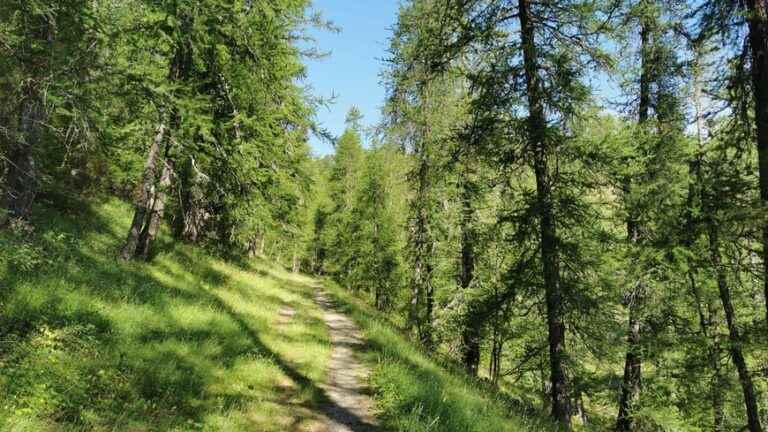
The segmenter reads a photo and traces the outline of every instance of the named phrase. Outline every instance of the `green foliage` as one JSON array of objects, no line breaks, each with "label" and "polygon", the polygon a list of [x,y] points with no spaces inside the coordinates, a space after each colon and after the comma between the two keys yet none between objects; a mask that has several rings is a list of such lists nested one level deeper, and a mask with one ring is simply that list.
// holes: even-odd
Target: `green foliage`
[{"label": "green foliage", "polygon": [[325,214],[315,218],[316,222],[322,224],[316,228],[325,256],[320,264],[321,271],[337,275],[343,283],[348,284],[350,275],[352,270],[348,261],[353,258],[351,250],[347,248],[353,244],[353,231],[349,229],[353,221],[353,209],[364,165],[364,153],[359,133],[348,127],[336,143],[336,150],[328,176],[328,191],[330,202],[330,207],[321,210]]},{"label": "green foliage", "polygon": [[[315,211],[314,224],[317,270],[332,275],[340,283],[352,289],[369,293],[377,306],[382,309],[392,307],[404,284],[405,271],[403,259],[404,224],[403,203],[407,190],[403,177],[408,165],[407,158],[391,146],[381,145],[366,150],[362,148],[358,125],[349,127],[337,141],[335,154],[328,165],[321,163],[320,168],[325,170],[325,178],[322,183],[328,195]],[[353,108],[349,116],[359,122],[359,117]]]}]

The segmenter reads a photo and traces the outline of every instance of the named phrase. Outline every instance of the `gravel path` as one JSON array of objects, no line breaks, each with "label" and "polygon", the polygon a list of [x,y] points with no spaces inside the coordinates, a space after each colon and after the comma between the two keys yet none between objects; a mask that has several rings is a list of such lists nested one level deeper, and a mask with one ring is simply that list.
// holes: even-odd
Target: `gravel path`
[{"label": "gravel path", "polygon": [[376,432],[375,421],[371,413],[371,400],[365,393],[366,387],[362,384],[367,370],[354,358],[354,349],[363,344],[359,331],[352,321],[337,310],[332,300],[324,293],[318,291],[315,299],[325,312],[324,319],[329,328],[332,347],[331,358],[329,365],[328,384],[323,387],[328,397],[329,401],[324,408],[324,413],[327,418],[327,432]]}]

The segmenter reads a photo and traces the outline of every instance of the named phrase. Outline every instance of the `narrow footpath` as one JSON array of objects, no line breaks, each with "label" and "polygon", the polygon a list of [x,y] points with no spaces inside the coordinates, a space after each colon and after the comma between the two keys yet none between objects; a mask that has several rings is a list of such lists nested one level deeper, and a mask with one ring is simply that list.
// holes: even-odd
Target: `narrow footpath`
[{"label": "narrow footpath", "polygon": [[368,372],[354,357],[354,349],[363,345],[359,330],[353,322],[339,311],[327,294],[318,291],[315,299],[324,311],[324,320],[329,328],[332,349],[328,375],[328,383],[323,387],[331,403],[323,408],[327,421],[327,432],[376,432],[375,420],[371,412],[372,401],[365,393],[364,378]]}]

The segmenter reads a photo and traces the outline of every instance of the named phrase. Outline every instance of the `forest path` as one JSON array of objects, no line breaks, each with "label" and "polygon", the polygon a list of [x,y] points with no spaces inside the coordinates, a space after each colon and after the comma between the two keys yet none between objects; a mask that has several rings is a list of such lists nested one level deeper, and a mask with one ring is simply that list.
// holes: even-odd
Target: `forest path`
[{"label": "forest path", "polygon": [[323,409],[327,419],[327,432],[373,432],[377,430],[371,410],[372,400],[365,394],[366,386],[361,384],[368,371],[354,358],[354,349],[364,345],[358,328],[350,319],[339,311],[332,300],[323,291],[318,291],[315,299],[324,311],[324,320],[329,328],[332,349],[327,382],[323,387],[331,403],[326,405]]}]

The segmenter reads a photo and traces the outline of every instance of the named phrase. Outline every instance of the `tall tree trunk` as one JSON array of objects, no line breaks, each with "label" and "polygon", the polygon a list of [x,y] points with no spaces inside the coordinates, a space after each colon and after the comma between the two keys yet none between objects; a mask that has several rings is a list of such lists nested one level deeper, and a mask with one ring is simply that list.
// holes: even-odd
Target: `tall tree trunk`
[{"label": "tall tree trunk", "polygon": [[179,238],[189,243],[193,243],[197,242],[203,230],[208,214],[205,208],[205,185],[208,181],[208,177],[197,169],[194,158],[191,156],[185,164],[178,181],[179,199],[180,203],[176,220],[175,234]]},{"label": "tall tree trunk", "polygon": [[167,195],[171,185],[171,180],[173,172],[173,164],[171,160],[166,157],[163,164],[163,168],[157,191],[145,226],[141,233],[137,255],[145,260],[150,260],[151,247],[158,234],[166,206]]},{"label": "tall tree trunk", "polygon": [[[724,375],[720,365],[720,356],[721,350],[719,338],[715,335],[711,335],[713,342],[710,354],[710,366],[712,370],[712,380],[710,390],[710,396],[712,401],[713,417],[713,432],[724,432],[724,387],[726,383]],[[712,305],[709,301],[707,306],[712,307]]]},{"label": "tall tree trunk", "polygon": [[292,259],[292,273],[299,273],[300,267],[300,261],[297,253],[294,252]]},{"label": "tall tree trunk", "polygon": [[489,371],[489,375],[491,382],[494,386],[498,386],[498,382],[500,377],[501,365],[501,358],[503,351],[503,341],[500,336],[498,328],[499,324],[498,320],[494,320],[492,325],[490,339],[491,344],[490,348]]},{"label": "tall tree trunk", "polygon": [[623,382],[616,427],[616,431],[630,431],[635,430],[635,419],[633,411],[640,394],[641,388],[642,368],[641,370],[642,361],[640,339],[640,321],[637,315],[639,307],[637,303],[639,299],[633,298],[629,307],[629,325],[627,339],[627,351],[626,355]]},{"label": "tall tree trunk", "polygon": [[[689,175],[690,179],[686,208],[687,214],[685,224],[686,236],[685,243],[688,247],[692,246],[696,237],[698,221],[694,215],[694,211],[697,206],[702,206],[705,198],[702,187],[704,181],[702,173],[702,162],[705,140],[704,112],[702,100],[702,87],[701,83],[702,69],[702,58],[701,41],[692,41],[692,48],[694,56],[692,67],[693,89],[693,99],[695,112],[697,145],[697,153],[689,165]],[[704,299],[696,283],[694,263],[688,273],[692,293],[696,302],[701,332],[704,337],[711,340],[711,346],[708,354],[712,376],[710,387],[710,397],[712,406],[713,424],[713,432],[724,432],[724,394],[725,378],[720,364],[721,348],[720,339],[716,331],[718,318],[716,308],[713,301],[708,298]],[[705,315],[702,303],[706,304],[707,315]]]},{"label": "tall tree trunk", "polygon": [[29,90],[21,105],[19,116],[19,130],[15,140],[11,143],[7,159],[8,168],[6,176],[6,186],[0,210],[0,226],[4,225],[10,217],[23,218],[28,216],[39,186],[39,176],[34,157],[34,151],[41,145],[43,136],[42,125],[45,119],[45,113],[42,100],[35,90]]},{"label": "tall tree trunk", "polygon": [[579,390],[574,400],[576,407],[576,415],[579,420],[584,427],[589,424],[589,418],[585,406],[583,398],[583,392]]},{"label": "tall tree trunk", "polygon": [[[712,371],[712,377],[710,383],[710,397],[712,406],[713,422],[713,432],[724,432],[724,394],[725,378],[720,363],[720,357],[722,350],[719,338],[716,332],[717,320],[717,313],[714,303],[708,299],[703,299],[700,291],[695,281],[695,275],[693,270],[689,270],[688,276],[692,294],[696,303],[700,329],[703,336],[711,341],[708,354],[709,365]],[[705,315],[702,303],[705,303],[707,314]]]},{"label": "tall tree trunk", "polygon": [[[475,234],[472,226],[475,218],[475,212],[472,203],[473,196],[466,178],[462,183],[462,192],[461,196],[462,204],[461,229],[461,258],[459,279],[460,287],[464,290],[468,289],[474,277],[475,263]],[[480,358],[480,333],[479,318],[470,311],[462,332],[462,360],[467,373],[473,376],[477,376]]]},{"label": "tall tree trunk", "polygon": [[[430,229],[430,204],[429,159],[427,138],[429,134],[429,129],[427,125],[423,130],[420,142],[416,152],[419,158],[416,174],[416,197],[412,204],[414,219],[409,238],[409,244],[413,257],[413,266],[414,270],[410,281],[411,295],[411,303],[409,311],[409,325],[416,328],[420,343],[425,347],[429,348],[432,344],[432,330],[431,325],[433,301],[432,272],[432,259],[433,247]],[[426,92],[422,87],[421,93],[424,100]]]},{"label": "tall tree trunk", "polygon": [[717,228],[713,221],[708,221],[708,233],[710,252],[710,257],[716,276],[719,293],[725,316],[729,334],[729,349],[732,360],[736,368],[743,393],[748,423],[748,431],[753,432],[762,432],[763,428],[760,422],[758,405],[753,383],[742,350],[743,339],[737,325],[729,287],[726,274],[721,261],[720,247]]},{"label": "tall tree trunk", "polygon": [[143,175],[138,193],[136,197],[134,208],[134,216],[128,234],[126,242],[121,252],[121,258],[124,260],[130,260],[135,256],[142,230],[153,201],[157,167],[157,158],[164,144],[166,128],[162,122],[157,128],[154,139],[149,149]]},{"label": "tall tree trunk", "polygon": [[716,373],[713,377],[712,397],[713,411],[713,432],[724,432],[724,412],[723,385],[725,384],[722,372],[718,369],[716,369]]},{"label": "tall tree trunk", "polygon": [[[623,380],[616,425],[617,432],[627,432],[635,430],[635,422],[633,411],[640,397],[642,378],[642,363],[641,330],[642,301],[644,294],[644,287],[641,280],[633,281],[630,289],[627,346]],[[650,18],[644,16],[641,20],[641,69],[638,117],[638,124],[642,128],[649,118],[651,99],[650,93],[652,76],[651,30],[652,22]],[[630,208],[627,223],[627,233],[629,242],[632,247],[640,247],[640,229],[636,210]],[[626,179],[626,194],[631,194],[631,179]]]},{"label": "tall tree trunk", "polygon": [[[433,336],[432,320],[434,304],[434,286],[430,278],[426,283],[424,295],[424,310],[422,318],[421,329],[422,329],[420,338],[422,346],[431,349],[434,343]],[[431,275],[433,271],[431,263],[426,263],[426,267],[427,271],[426,274]]]},{"label": "tall tree trunk", "polygon": [[[747,0],[746,4],[748,11],[749,41],[752,59],[752,79],[755,107],[755,119],[757,134],[757,141],[760,194],[763,205],[768,206],[768,6],[765,0]],[[763,227],[764,295],[766,311],[766,325],[768,325],[768,222]]]},{"label": "tall tree trunk", "polygon": [[549,164],[553,151],[546,138],[546,121],[543,102],[543,93],[539,76],[537,52],[534,28],[530,18],[530,0],[519,0],[519,17],[529,113],[528,120],[528,133],[533,155],[536,182],[541,241],[541,246],[549,344],[552,409],[551,416],[564,426],[570,429],[570,416],[569,401],[564,363],[566,359],[565,346],[566,331],[563,316],[563,295],[560,280],[559,257]]}]

